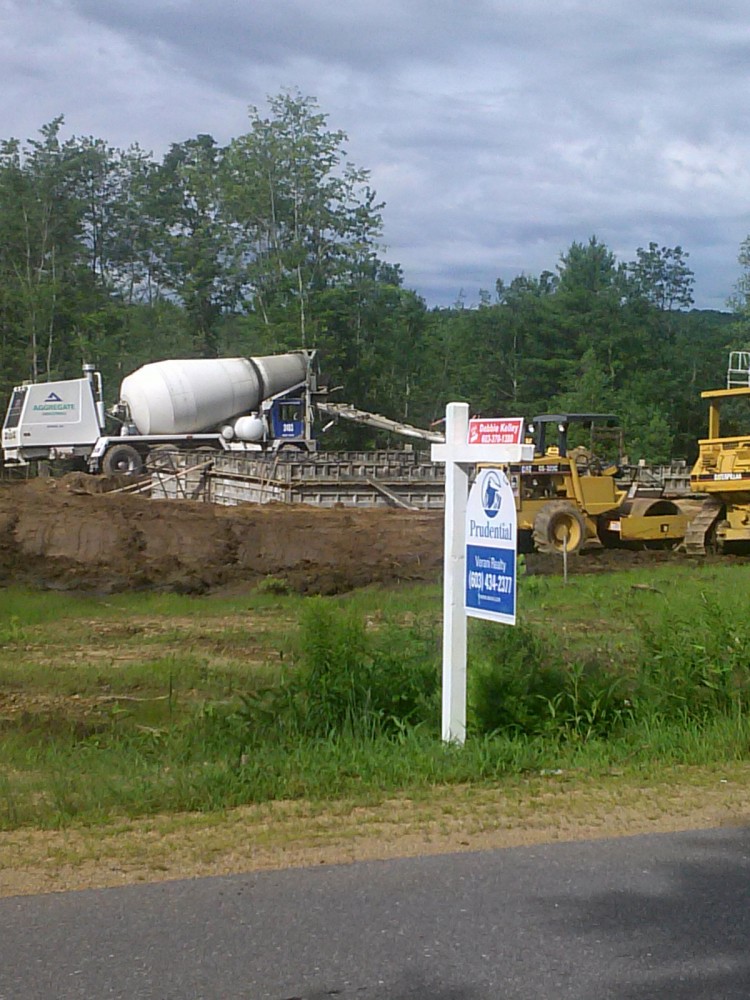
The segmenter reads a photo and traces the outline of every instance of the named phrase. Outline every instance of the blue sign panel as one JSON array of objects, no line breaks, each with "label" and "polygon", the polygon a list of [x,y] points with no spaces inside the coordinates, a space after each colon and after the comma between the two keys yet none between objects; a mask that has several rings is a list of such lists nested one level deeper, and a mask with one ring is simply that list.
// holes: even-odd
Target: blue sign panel
[{"label": "blue sign panel", "polygon": [[467,615],[514,624],[516,619],[516,560],[517,546],[515,501],[510,482],[502,469],[479,469],[468,499],[466,521],[466,572],[465,603]]}]

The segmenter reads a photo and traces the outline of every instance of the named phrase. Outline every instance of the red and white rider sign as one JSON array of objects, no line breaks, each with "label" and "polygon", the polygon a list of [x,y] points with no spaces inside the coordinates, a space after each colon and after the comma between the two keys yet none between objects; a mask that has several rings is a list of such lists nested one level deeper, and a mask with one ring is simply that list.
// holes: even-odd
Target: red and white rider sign
[{"label": "red and white rider sign", "polygon": [[523,418],[508,418],[486,419],[476,418],[469,420],[468,438],[466,442],[470,445],[517,445],[523,443]]}]

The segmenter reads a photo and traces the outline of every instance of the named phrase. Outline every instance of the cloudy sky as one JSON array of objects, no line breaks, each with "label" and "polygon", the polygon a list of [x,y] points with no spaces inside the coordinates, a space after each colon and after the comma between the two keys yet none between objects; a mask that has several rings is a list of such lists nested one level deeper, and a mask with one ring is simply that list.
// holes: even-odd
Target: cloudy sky
[{"label": "cloudy sky", "polygon": [[595,234],[623,261],[651,242],[687,249],[696,278],[696,306],[723,309],[739,275],[737,252],[750,231],[750,18],[747,0],[373,0],[0,0],[1,138],[32,138],[42,124],[63,113],[68,134],[97,136],[123,148],[136,141],[159,157],[171,143],[207,132],[223,143],[247,130],[247,108],[289,88],[316,97],[332,128],[347,132],[349,160],[370,170],[372,185],[386,205],[384,216],[385,257],[403,266],[406,286],[417,290],[432,305],[478,302],[480,289],[493,290],[496,278],[553,270],[566,248]]}]

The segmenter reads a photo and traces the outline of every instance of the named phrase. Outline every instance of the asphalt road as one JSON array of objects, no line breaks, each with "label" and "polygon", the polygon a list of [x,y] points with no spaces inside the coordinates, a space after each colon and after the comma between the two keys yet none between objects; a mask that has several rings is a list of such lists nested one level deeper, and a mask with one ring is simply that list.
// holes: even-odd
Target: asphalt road
[{"label": "asphalt road", "polygon": [[730,1000],[750,997],[750,829],[739,828],[284,871],[0,900],[0,1000],[36,998],[247,998],[251,1000],[375,1000],[608,1000]]}]

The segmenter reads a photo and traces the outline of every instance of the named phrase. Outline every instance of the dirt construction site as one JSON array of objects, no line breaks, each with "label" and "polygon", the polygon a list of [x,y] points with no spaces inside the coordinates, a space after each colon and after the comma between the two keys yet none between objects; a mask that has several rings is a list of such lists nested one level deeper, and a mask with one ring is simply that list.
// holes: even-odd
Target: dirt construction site
[{"label": "dirt construction site", "polygon": [[180,500],[157,500],[104,490],[114,485],[111,480],[73,474],[57,479],[43,478],[0,486],[0,585],[16,584],[59,589],[80,589],[104,593],[132,589],[170,590],[187,593],[201,593],[234,586],[251,586],[269,578],[278,579],[295,592],[331,594],[374,583],[437,580],[442,562],[442,512],[416,512],[386,509],[321,508],[304,505],[248,504],[230,507]]},{"label": "dirt construction site", "polygon": [[[253,586],[270,579],[297,593],[334,594],[373,584],[389,585],[402,581],[437,582],[441,577],[443,553],[443,512],[379,507],[319,507],[303,504],[243,504],[229,507],[186,500],[155,499],[118,492],[116,480],[71,473],[59,479],[43,478],[0,485],[0,586],[15,585],[106,593],[129,590],[160,590],[198,594]],[[682,558],[674,552],[605,550],[595,546],[570,562],[571,573],[605,571],[642,563]],[[534,574],[561,573],[563,561],[555,554],[526,555],[526,572]]]},{"label": "dirt construction site", "polygon": [[[587,838],[736,822],[746,812],[746,764],[722,769],[722,783],[701,771],[685,773],[676,784],[674,769],[645,786],[642,774],[627,782],[620,771],[604,780],[580,780],[560,771],[528,776],[500,788],[468,785],[434,789],[425,798],[399,793],[383,804],[365,806],[353,800],[320,804],[286,801],[252,804],[217,814],[168,812],[123,821],[116,815],[108,826],[78,823],[58,829],[10,829],[0,832],[0,896],[272,868]],[[375,583],[388,588],[402,582],[439,582],[442,569],[443,511],[274,503],[225,506],[186,499],[156,499],[128,492],[127,481],[75,474],[0,484],[0,587],[13,585],[94,594],[136,590],[235,595],[265,582],[302,594],[338,594]],[[169,639],[171,625],[145,607],[120,622],[117,615],[85,622],[81,634],[54,630],[54,664],[42,629],[25,633],[21,622],[12,626],[9,662],[17,654],[23,662],[0,694],[0,724],[22,734],[43,724],[51,734],[71,725],[84,732],[106,724],[110,713],[147,703],[156,690],[124,687],[128,664],[154,655],[153,640],[168,659],[195,645],[205,655],[227,657],[237,631],[244,663],[259,654],[247,637],[268,628],[277,610],[178,622],[179,635]],[[639,565],[690,559],[672,551],[608,550],[595,545],[569,561],[571,573],[603,572]],[[562,574],[560,556],[539,553],[525,556],[528,574]],[[46,685],[53,669],[70,671],[70,682]],[[181,696],[186,704],[201,693],[189,688]]]}]

